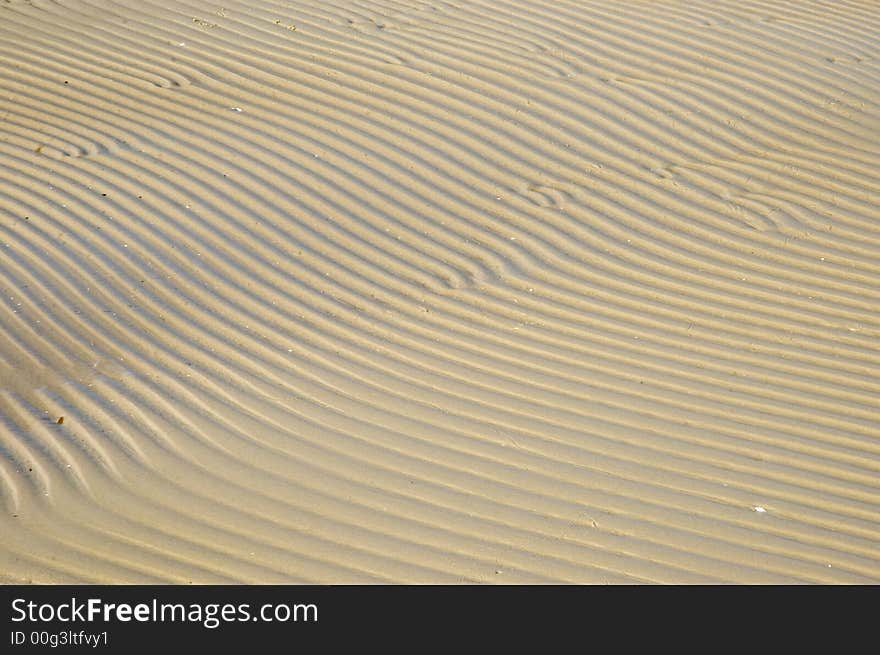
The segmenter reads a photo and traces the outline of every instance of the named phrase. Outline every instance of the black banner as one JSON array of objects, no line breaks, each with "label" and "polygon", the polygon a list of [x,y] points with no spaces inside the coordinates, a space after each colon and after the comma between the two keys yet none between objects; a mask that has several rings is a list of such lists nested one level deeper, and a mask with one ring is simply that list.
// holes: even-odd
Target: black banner
[{"label": "black banner", "polygon": [[334,648],[369,645],[371,650],[393,645],[414,651],[433,650],[439,645],[544,643],[552,652],[551,644],[579,644],[578,650],[599,650],[598,641],[612,638],[619,646],[631,644],[634,639],[687,640],[709,632],[726,643],[733,638],[791,630],[793,639],[806,631],[811,635],[845,625],[842,636],[847,642],[860,627],[873,629],[878,597],[877,587],[745,587],[413,586],[0,586],[0,599],[6,630],[0,643],[0,653],[57,650],[124,652],[184,647],[239,649],[281,645],[285,651],[308,647]]}]

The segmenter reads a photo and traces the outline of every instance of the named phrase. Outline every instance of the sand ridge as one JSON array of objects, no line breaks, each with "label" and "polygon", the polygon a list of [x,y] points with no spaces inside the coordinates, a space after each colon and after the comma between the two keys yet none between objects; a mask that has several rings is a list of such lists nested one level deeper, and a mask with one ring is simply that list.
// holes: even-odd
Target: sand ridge
[{"label": "sand ridge", "polygon": [[880,77],[876,12],[860,2],[651,3],[506,1],[444,2],[250,2],[29,0],[0,4],[0,454],[0,571],[5,579],[44,582],[860,583],[880,581],[880,341]]}]

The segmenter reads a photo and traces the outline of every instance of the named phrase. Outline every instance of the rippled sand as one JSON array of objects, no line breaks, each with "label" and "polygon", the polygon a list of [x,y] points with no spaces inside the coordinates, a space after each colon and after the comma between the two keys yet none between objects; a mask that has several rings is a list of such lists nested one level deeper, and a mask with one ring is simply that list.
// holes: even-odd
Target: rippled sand
[{"label": "rippled sand", "polygon": [[0,15],[0,582],[391,583],[878,583],[880,577],[880,17],[873,2],[544,2],[540,0],[279,2],[5,0]]}]

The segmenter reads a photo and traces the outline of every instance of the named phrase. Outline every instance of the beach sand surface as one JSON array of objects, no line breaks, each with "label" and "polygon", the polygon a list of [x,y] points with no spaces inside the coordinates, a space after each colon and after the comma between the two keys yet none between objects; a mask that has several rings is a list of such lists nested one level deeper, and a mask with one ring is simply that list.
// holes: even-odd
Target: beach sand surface
[{"label": "beach sand surface", "polygon": [[0,4],[0,583],[292,583],[859,584],[880,582],[880,20],[876,2],[475,0],[471,1],[7,0]]}]

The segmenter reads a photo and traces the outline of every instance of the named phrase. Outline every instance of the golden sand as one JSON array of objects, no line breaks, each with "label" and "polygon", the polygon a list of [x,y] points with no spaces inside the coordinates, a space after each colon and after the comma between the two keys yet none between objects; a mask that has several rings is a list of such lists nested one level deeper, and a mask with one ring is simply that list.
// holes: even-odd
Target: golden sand
[{"label": "golden sand", "polygon": [[541,0],[279,2],[6,0],[0,14],[0,582],[150,583],[878,583],[880,577],[880,14],[871,2],[545,2]]}]

